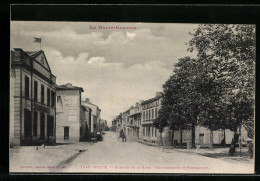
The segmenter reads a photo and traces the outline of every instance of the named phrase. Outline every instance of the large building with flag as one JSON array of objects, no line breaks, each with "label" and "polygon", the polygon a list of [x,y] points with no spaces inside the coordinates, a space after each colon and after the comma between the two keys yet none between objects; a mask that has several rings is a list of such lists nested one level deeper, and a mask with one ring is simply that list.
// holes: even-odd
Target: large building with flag
[{"label": "large building with flag", "polygon": [[10,146],[19,145],[29,145],[45,143],[55,143],[56,139],[55,135],[56,117],[56,77],[53,75],[43,50],[35,51],[24,51],[20,48],[15,48],[11,53],[11,61],[10,84]]}]

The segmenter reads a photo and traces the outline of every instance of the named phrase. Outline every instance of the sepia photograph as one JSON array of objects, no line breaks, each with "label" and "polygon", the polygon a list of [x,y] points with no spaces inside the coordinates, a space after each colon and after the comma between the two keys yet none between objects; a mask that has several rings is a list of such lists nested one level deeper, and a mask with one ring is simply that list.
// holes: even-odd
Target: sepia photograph
[{"label": "sepia photograph", "polygon": [[58,21],[12,21],[10,23],[10,99],[9,142],[9,170],[11,174],[21,173],[152,173],[223,174],[253,174],[255,170],[255,69],[256,53],[256,26],[252,24],[206,24],[200,23],[94,22]]}]

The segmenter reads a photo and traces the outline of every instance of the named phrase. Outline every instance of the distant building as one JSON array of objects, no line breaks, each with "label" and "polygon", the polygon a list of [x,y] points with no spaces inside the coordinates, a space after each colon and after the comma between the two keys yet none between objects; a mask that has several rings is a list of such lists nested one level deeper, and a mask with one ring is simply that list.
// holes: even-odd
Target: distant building
[{"label": "distant building", "polygon": [[81,101],[82,105],[83,105],[90,108],[92,110],[91,112],[91,116],[90,129],[91,133],[97,133],[95,132],[100,131],[100,127],[99,127],[101,119],[100,115],[101,113],[101,109],[96,105],[90,102],[91,101],[87,98],[83,101]]},{"label": "distant building", "polygon": [[81,141],[84,136],[84,134],[86,131],[86,119],[87,119],[85,114],[86,108],[81,105],[81,93],[84,92],[83,88],[74,86],[68,82],[66,85],[62,85],[58,86],[56,91],[57,97],[57,102],[56,111],[57,115],[56,134],[57,140]]},{"label": "distant building", "polygon": [[144,101],[141,103],[142,119],[141,118],[142,122],[141,124],[142,126],[142,134],[143,140],[148,141],[158,141],[159,131],[153,125],[153,121],[158,117],[158,113],[161,106],[162,94],[159,92],[157,92],[155,97],[152,98]]},{"label": "distant building", "polygon": [[108,130],[107,121],[102,119],[101,118],[100,125],[100,131],[107,131]]},{"label": "distant building", "polygon": [[130,132],[130,120],[129,122],[130,109],[126,110],[126,111],[122,113],[122,123],[121,127],[126,135],[127,135],[127,137]]},{"label": "distant building", "polygon": [[[140,129],[142,125],[141,124],[141,106],[139,102],[137,102],[136,105],[131,107],[130,110],[129,120],[130,124],[130,133],[128,135],[132,137],[132,138],[136,140],[136,139],[140,139],[142,136],[142,132],[141,130],[143,129]],[[140,133],[141,131],[141,135]]]},{"label": "distant building", "polygon": [[52,73],[47,60],[43,51],[24,51],[19,48],[15,48],[11,53],[11,63],[10,86],[10,145],[28,145],[44,143],[55,143],[56,138],[55,129],[56,122],[55,111],[56,106],[55,102],[56,96],[55,94],[56,90],[56,78]]}]

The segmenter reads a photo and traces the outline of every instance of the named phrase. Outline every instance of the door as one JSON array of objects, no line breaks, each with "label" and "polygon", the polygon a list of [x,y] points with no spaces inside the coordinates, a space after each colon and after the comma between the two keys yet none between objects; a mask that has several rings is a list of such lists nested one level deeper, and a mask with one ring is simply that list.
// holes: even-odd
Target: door
[{"label": "door", "polygon": [[47,119],[47,139],[50,140],[53,135],[54,129],[53,130],[54,124],[54,120],[53,116],[48,116]]},{"label": "door", "polygon": [[24,130],[25,142],[26,144],[30,144],[32,141],[32,120],[31,113],[28,109],[24,109]]},{"label": "door", "polygon": [[69,140],[69,127],[64,127],[64,140]]},{"label": "door", "polygon": [[43,140],[44,140],[45,136],[45,115],[42,111],[40,114],[40,139]]},{"label": "door", "polygon": [[204,144],[204,134],[199,134],[199,144]]}]

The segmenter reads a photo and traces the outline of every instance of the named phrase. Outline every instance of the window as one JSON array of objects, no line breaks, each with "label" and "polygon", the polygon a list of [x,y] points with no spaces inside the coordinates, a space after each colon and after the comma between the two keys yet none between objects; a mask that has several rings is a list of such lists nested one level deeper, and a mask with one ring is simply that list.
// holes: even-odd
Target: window
[{"label": "window", "polygon": [[155,127],[155,138],[157,135],[157,129]]},{"label": "window", "polygon": [[153,120],[154,116],[154,109],[152,109],[152,116],[151,116]]},{"label": "window", "polygon": [[143,111],[143,120],[145,120],[145,111]]},{"label": "window", "polygon": [[152,118],[151,117],[151,110],[149,110],[149,115],[148,113],[149,118],[148,119]]},{"label": "window", "polygon": [[159,117],[158,116],[158,112],[156,107],[155,109],[155,118]]},{"label": "window", "polygon": [[41,103],[44,104],[44,85],[41,85]]},{"label": "window", "polygon": [[57,96],[57,103],[62,103],[62,101],[61,96]]},{"label": "window", "polygon": [[146,121],[148,118],[148,110],[146,110]]},{"label": "window", "polygon": [[36,81],[34,81],[34,101],[37,102],[38,96],[38,82]]},{"label": "window", "polygon": [[51,89],[47,88],[47,105],[50,106],[50,90]]},{"label": "window", "polygon": [[55,102],[56,98],[55,93],[54,91],[51,91],[51,106],[54,107],[55,107]]},{"label": "window", "polygon": [[25,98],[28,99],[29,99],[29,79],[26,75],[25,77]]},{"label": "window", "polygon": [[37,128],[38,116],[38,112],[35,111],[34,113],[34,117],[33,128],[33,136],[37,136]]},{"label": "window", "polygon": [[152,135],[153,137],[153,132],[154,130],[152,126],[152,128]]}]

